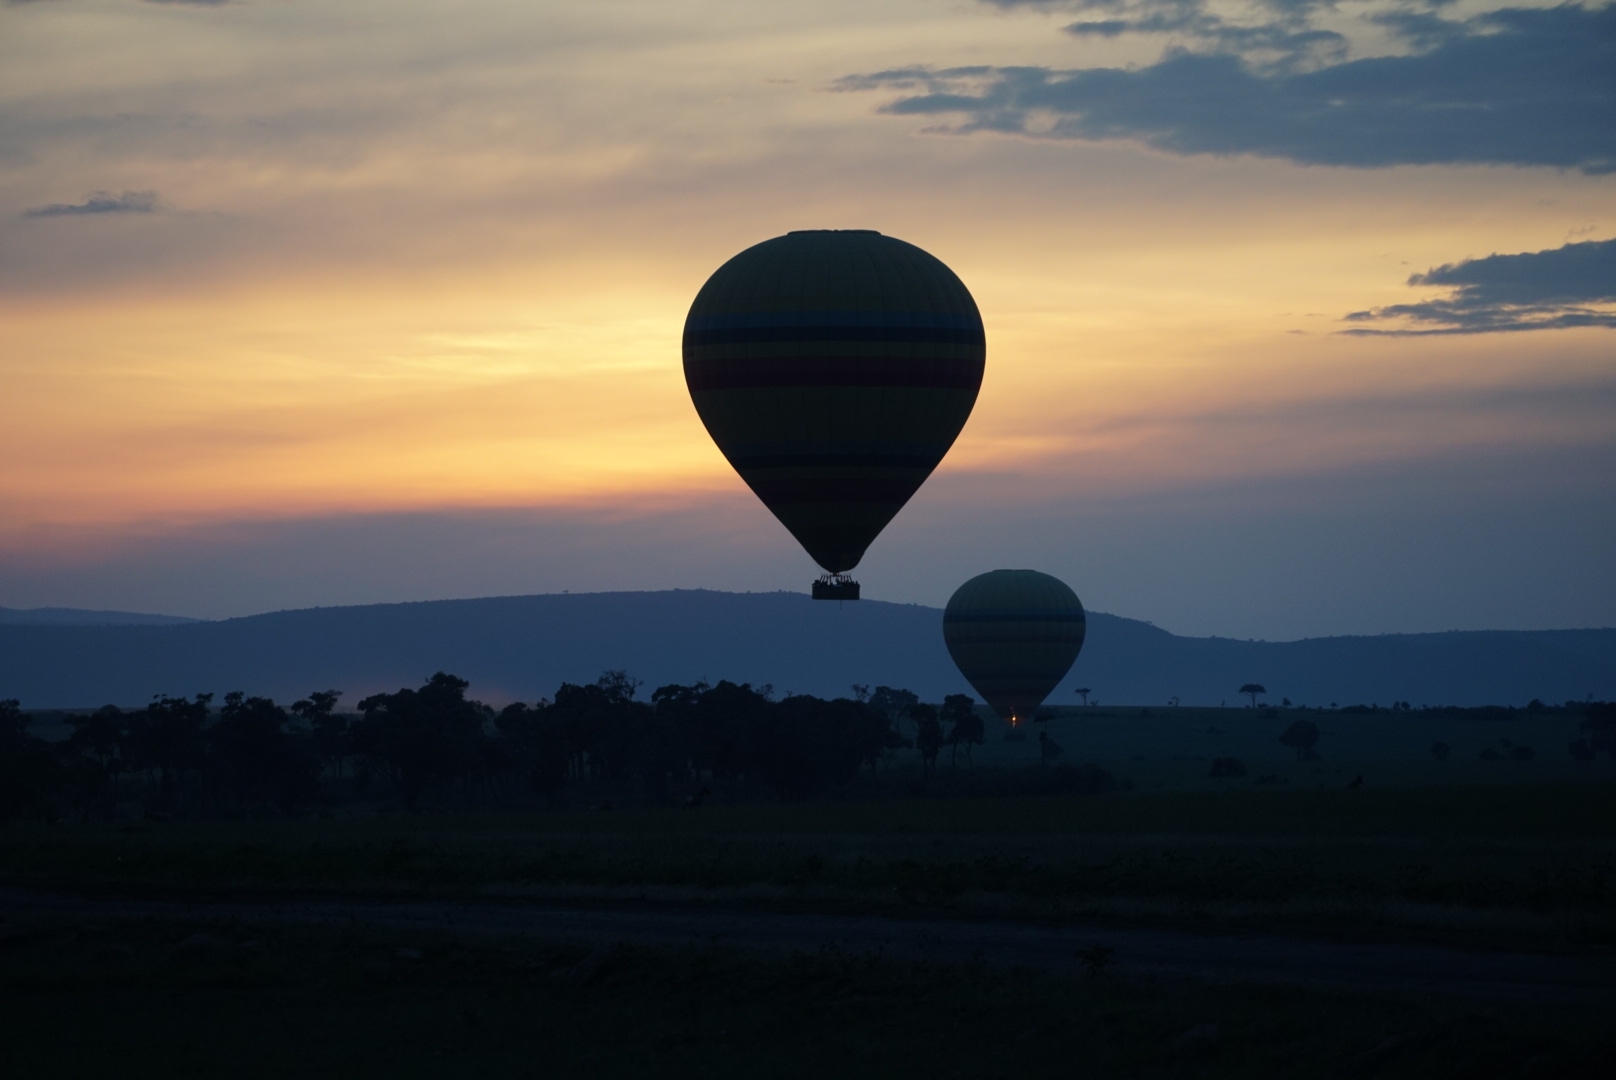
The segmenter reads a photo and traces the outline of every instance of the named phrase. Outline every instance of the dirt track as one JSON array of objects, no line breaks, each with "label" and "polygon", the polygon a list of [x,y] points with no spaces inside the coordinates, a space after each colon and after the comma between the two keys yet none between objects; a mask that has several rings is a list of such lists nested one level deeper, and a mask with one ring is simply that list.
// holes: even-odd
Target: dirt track
[{"label": "dirt track", "polygon": [[948,963],[977,963],[1079,972],[1097,968],[1122,976],[1305,986],[1325,989],[1475,996],[1523,1002],[1616,1001],[1616,963],[1608,958],[1465,951],[1409,944],[1346,944],[1264,936],[1220,936],[1115,927],[1049,927],[993,921],[904,921],[874,917],[758,913],[712,908],[607,907],[586,909],[530,904],[293,900],[280,902],[125,900],[0,890],[0,910],[7,922],[154,917],[172,921],[353,925],[400,931],[419,929],[483,936],[512,936],[611,945],[716,947],[795,952],[831,951]]}]

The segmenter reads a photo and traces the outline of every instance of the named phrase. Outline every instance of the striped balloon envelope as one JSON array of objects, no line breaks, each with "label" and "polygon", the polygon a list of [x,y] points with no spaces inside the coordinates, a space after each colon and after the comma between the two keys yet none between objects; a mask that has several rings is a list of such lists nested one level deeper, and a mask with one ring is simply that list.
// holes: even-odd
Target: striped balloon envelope
[{"label": "striped balloon envelope", "polygon": [[1029,718],[1071,668],[1085,640],[1086,616],[1078,597],[1062,580],[1034,570],[1004,570],[990,571],[966,581],[953,595],[944,612],[943,631],[946,646],[957,667],[990,707],[1014,725]]},{"label": "striped balloon envelope", "polygon": [[974,406],[984,372],[985,340],[982,319],[965,285],[942,262],[913,245],[867,230],[798,231],[760,243],[731,258],[710,277],[692,303],[683,335],[684,372],[695,408],[717,446],[757,496],[826,572],[839,576],[856,567],[868,547],[933,471],[954,442]]}]

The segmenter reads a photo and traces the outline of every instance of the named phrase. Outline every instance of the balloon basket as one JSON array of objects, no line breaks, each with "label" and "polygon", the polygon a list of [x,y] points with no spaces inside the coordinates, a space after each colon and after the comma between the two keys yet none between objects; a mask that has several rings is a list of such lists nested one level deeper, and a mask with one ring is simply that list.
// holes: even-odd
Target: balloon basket
[{"label": "balloon basket", "polygon": [[840,601],[860,599],[860,587],[858,582],[842,575],[828,575],[815,581],[812,586],[811,595],[814,600],[833,600]]}]

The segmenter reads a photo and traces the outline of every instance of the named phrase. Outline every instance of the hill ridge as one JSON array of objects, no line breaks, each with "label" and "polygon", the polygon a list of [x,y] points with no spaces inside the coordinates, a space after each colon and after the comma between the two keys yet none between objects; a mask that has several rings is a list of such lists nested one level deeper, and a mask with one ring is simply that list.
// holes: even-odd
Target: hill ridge
[{"label": "hill ridge", "polygon": [[[737,593],[685,588],[681,590],[560,593],[291,609],[223,620],[141,625],[0,624],[0,693],[33,708],[143,705],[154,694],[236,690],[290,700],[318,688],[340,688],[349,703],[370,692],[417,684],[438,669],[470,679],[474,696],[494,702],[548,697],[562,681],[589,681],[606,669],[625,669],[651,687],[725,678],[828,696],[847,693],[853,683],[905,686],[931,699],[971,689],[954,669],[941,640],[939,608],[877,600],[834,606],[794,592]],[[1266,685],[1274,698],[1306,703],[1518,704],[1616,696],[1616,628],[1533,631],[1449,631],[1424,634],[1352,635],[1281,642],[1182,637],[1140,620],[1091,611],[1088,640],[1075,668],[1049,698],[1053,704],[1074,704],[1077,685],[1108,704],[1211,704],[1237,700],[1237,687],[1252,680]]]}]

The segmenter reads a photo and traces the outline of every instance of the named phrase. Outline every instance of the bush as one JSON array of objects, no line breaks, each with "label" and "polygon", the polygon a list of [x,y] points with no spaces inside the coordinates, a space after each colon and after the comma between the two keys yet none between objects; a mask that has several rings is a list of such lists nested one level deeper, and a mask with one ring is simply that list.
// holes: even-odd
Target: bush
[{"label": "bush", "polygon": [[1242,760],[1232,757],[1221,757],[1213,760],[1208,775],[1213,778],[1221,778],[1244,777],[1247,773],[1247,768]]}]

